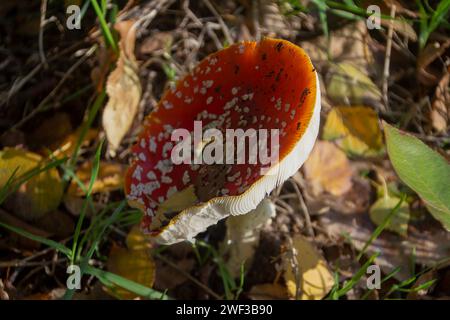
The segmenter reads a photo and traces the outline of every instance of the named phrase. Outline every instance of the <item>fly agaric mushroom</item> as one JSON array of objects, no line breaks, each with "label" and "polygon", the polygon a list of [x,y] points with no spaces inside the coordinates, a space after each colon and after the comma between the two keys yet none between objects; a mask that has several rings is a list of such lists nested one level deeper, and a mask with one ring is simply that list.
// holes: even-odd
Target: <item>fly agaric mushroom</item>
[{"label": "fly agaric mushroom", "polygon": [[[297,171],[309,155],[318,134],[320,117],[320,91],[317,73],[306,53],[299,47],[285,40],[266,38],[259,42],[246,42],[234,45],[210,55],[199,63],[197,67],[166,92],[154,111],[145,119],[143,129],[132,149],[135,159],[125,175],[125,191],[130,205],[145,212],[141,226],[161,243],[170,244],[191,239],[199,233],[227,216],[244,214],[256,208],[263,198]],[[255,133],[258,129],[277,133],[278,144],[258,143],[258,147],[265,146],[266,156],[270,150],[272,160],[269,166],[260,159],[247,164],[235,160],[246,151],[238,144],[224,148],[224,154],[220,154],[223,146],[218,139],[228,136],[232,129]],[[213,157],[226,156],[226,161],[212,163],[202,160],[202,154],[208,150]],[[239,142],[251,141],[256,145],[250,134]],[[182,149],[191,143],[193,137],[193,149]],[[178,154],[183,159],[174,160],[174,154]],[[214,129],[213,134],[207,135],[207,129]],[[198,128],[199,120],[203,128]],[[179,143],[181,137],[185,145]]]}]

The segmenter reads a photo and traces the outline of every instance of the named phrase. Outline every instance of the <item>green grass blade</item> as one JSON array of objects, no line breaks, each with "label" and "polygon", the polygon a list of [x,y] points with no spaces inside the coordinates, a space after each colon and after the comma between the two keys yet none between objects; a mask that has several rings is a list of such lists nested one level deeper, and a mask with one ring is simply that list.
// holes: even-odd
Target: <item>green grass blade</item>
[{"label": "green grass blade", "polygon": [[158,300],[168,300],[172,298],[163,293],[122,277],[118,275],[99,269],[87,265],[86,270],[85,270],[87,274],[94,276],[106,286],[111,287],[112,285],[116,285],[120,287],[130,291],[142,297]]},{"label": "green grass blade", "polygon": [[404,201],[406,197],[406,195],[402,195],[402,197],[400,200],[397,204],[385,218],[382,222],[375,230],[362,249],[357,257],[358,262],[359,261],[369,246],[381,233],[389,223],[397,212],[398,212],[400,207]]},{"label": "green grass blade", "polygon": [[[77,257],[76,256],[79,236],[80,236],[82,224],[84,220],[86,214],[86,210],[89,199],[90,199],[94,183],[97,178],[99,170],[101,152],[104,140],[102,140],[97,148],[96,153],[94,159],[93,165],[90,182],[88,188],[85,201],[84,201],[82,209],[76,227],[74,235],[72,250],[72,255],[71,262],[73,263]],[[80,248],[78,248],[78,252],[80,252]]]},{"label": "green grass blade", "polygon": [[103,13],[97,1],[98,0],[91,0],[91,3],[95,11],[100,23],[101,28],[105,36],[106,40],[115,52],[118,52],[118,47],[116,42],[115,41],[111,31],[106,21]]},{"label": "green grass blade", "polygon": [[42,167],[38,166],[26,172],[22,175],[14,180],[13,178],[17,172],[18,168],[15,169],[12,175],[5,184],[0,191],[0,204],[12,193],[13,193],[19,189],[21,185],[35,176],[52,168],[60,166],[67,159],[63,158],[64,159],[55,160],[50,162]]},{"label": "green grass blade", "polygon": [[76,163],[78,157],[79,151],[86,135],[94,120],[101,106],[102,106],[106,96],[106,92],[104,88],[96,98],[92,106],[89,110],[88,114],[87,119],[83,126],[73,152],[70,160],[69,167],[74,167]]},{"label": "green grass blade", "polygon": [[372,264],[374,260],[378,257],[379,253],[375,253],[375,254],[371,256],[368,260],[358,271],[350,280],[346,282],[342,288],[337,291],[335,295],[336,295],[338,299],[340,297],[344,295],[354,287],[359,281],[362,277],[362,276],[366,274],[367,268]]},{"label": "green grass blade", "polygon": [[29,232],[19,228],[0,222],[0,226],[4,227],[4,228],[16,233],[22,236],[48,246],[64,254],[68,257],[70,257],[72,253],[70,249],[66,247],[62,244],[52,240],[39,236],[33,234]]}]

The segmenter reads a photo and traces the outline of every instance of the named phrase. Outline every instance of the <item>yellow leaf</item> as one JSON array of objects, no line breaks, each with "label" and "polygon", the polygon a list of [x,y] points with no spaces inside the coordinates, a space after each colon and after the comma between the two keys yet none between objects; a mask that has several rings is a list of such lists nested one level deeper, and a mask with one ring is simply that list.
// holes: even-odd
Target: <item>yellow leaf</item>
[{"label": "yellow leaf", "polygon": [[[147,287],[152,287],[155,279],[155,263],[151,255],[149,248],[149,243],[146,236],[142,234],[138,227],[133,227],[127,238],[127,244],[128,248],[122,248],[115,245],[111,249],[107,265],[110,272],[117,274],[127,279],[138,283]],[[139,297],[136,294],[129,291],[118,286],[114,286],[107,289],[108,293],[121,299],[135,299]]]},{"label": "yellow leaf", "polygon": [[109,97],[109,100],[104,110],[102,121],[110,147],[110,151],[114,154],[121,142],[123,138],[130,128],[137,112],[141,94],[141,87],[138,75],[137,76],[138,67],[136,59],[134,55],[135,39],[135,35],[136,29],[133,21],[122,21],[115,24],[115,28],[119,31],[121,38],[119,45],[120,50],[119,57],[116,68],[109,76],[107,82],[106,90]]},{"label": "yellow leaf", "polygon": [[286,254],[284,261],[284,277],[287,286],[288,292],[291,297],[296,297],[297,287],[297,282],[299,285],[299,294],[298,298],[302,300],[319,300],[326,296],[334,284],[334,279],[332,274],[329,270],[326,262],[322,256],[317,251],[314,246],[309,243],[306,239],[297,234],[292,240],[292,246],[288,253],[291,252],[291,254]]},{"label": "yellow leaf", "polygon": [[333,108],[329,113],[323,131],[323,140],[336,140],[336,142],[344,151],[350,155],[365,156],[373,156],[380,155],[383,151],[383,146],[382,137],[377,115],[373,109],[362,106],[357,106],[353,107],[339,107]]},{"label": "yellow leaf", "polygon": [[[71,157],[74,151],[79,139],[82,128],[80,127],[65,137],[63,141],[59,144],[52,148],[54,151],[52,155],[57,158],[63,158],[64,156]],[[98,136],[98,129],[90,129],[86,133],[85,137],[81,143],[81,147],[90,143]]]},{"label": "yellow leaf", "polygon": [[343,62],[332,66],[330,73],[332,73],[327,85],[327,94],[335,103],[346,104],[361,104],[370,103],[375,104],[379,102],[382,96],[380,90],[364,72],[361,68],[354,64],[345,62]]},{"label": "yellow leaf", "polygon": [[127,247],[132,250],[136,250],[151,249],[152,246],[150,241],[151,237],[150,236],[143,233],[139,225],[134,225],[128,234],[126,240]]},{"label": "yellow leaf", "polygon": [[[27,181],[12,195],[7,199],[7,204],[15,214],[27,220],[34,220],[57,208],[61,200],[63,193],[63,188],[61,183],[59,174],[56,168],[52,168],[33,177]],[[17,178],[31,170],[45,165],[45,161],[40,155],[23,150],[10,148],[6,148],[0,152],[0,188],[4,186],[13,173],[17,169],[15,176]]]},{"label": "yellow leaf", "polygon": [[[396,206],[399,203],[400,199],[396,197],[392,197],[388,195],[386,195],[376,201],[370,208],[370,218],[376,225],[380,225]],[[408,223],[410,218],[410,214],[409,207],[408,203],[403,202],[395,215],[391,219],[390,223],[387,224],[386,229],[397,233],[402,236],[407,236]]]},{"label": "yellow leaf", "polygon": [[342,151],[332,143],[327,141],[317,141],[315,146],[304,166],[305,175],[312,188],[313,194],[317,195],[324,191],[336,196],[346,193],[352,187],[352,169],[345,153]]},{"label": "yellow leaf", "polygon": [[[126,167],[120,164],[104,162],[102,161],[99,168],[98,176],[93,186],[92,191],[93,193],[104,192],[108,192],[116,190],[121,189],[123,185],[123,180],[125,173]],[[92,169],[92,162],[86,162],[76,171],[76,175],[83,184],[86,189],[88,188],[90,182]],[[68,194],[72,196],[78,196],[80,197],[85,195],[84,191],[80,189],[79,185],[73,180],[70,185],[68,190]]]},{"label": "yellow leaf", "polygon": [[250,290],[248,296],[253,300],[284,300],[288,299],[287,290],[283,285],[277,284],[268,283],[264,284],[254,285]]}]

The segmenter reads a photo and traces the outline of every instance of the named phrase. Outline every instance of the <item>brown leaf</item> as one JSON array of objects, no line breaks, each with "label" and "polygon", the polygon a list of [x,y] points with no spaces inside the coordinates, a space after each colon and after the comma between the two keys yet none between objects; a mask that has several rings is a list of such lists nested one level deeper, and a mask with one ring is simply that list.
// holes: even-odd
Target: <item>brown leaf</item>
[{"label": "brown leaf", "polygon": [[138,66],[134,54],[136,28],[133,21],[123,21],[116,23],[115,28],[119,31],[121,38],[119,45],[120,49],[120,53],[116,68],[108,77],[106,90],[109,97],[109,100],[104,110],[102,121],[110,147],[110,151],[113,155],[118,148],[122,140],[132,125],[135,116],[138,110],[138,106],[141,96],[141,86],[139,78],[137,74],[138,70]]},{"label": "brown leaf", "polygon": [[329,42],[325,36],[318,37],[309,41],[301,42],[301,45],[311,58],[312,62],[316,64],[324,61],[328,61],[328,51],[334,61],[345,62],[351,62],[356,65],[366,73],[368,68],[373,62],[374,59],[368,45],[370,38],[364,21],[359,21],[339,29],[331,31]]},{"label": "brown leaf", "polygon": [[157,32],[157,33],[149,37],[145,38],[139,48],[139,52],[142,54],[151,54],[156,52],[154,51],[164,50],[168,48],[170,48],[171,44],[172,44],[173,38],[172,34],[168,32]]},{"label": "brown leaf", "polygon": [[9,296],[7,292],[6,292],[1,278],[0,280],[0,300],[9,300]]},{"label": "brown leaf", "polygon": [[[61,158],[65,156],[68,157],[72,156],[78,142],[82,128],[80,127],[71,133],[62,140],[59,144],[54,147],[52,156],[57,158]],[[86,133],[85,137],[81,143],[81,147],[85,146],[92,142],[98,135],[98,129],[90,129]]]},{"label": "brown leaf", "polygon": [[[48,232],[43,230],[35,226],[29,224],[1,209],[0,210],[0,221],[1,221],[11,226],[17,227],[30,233],[42,237],[47,238],[52,235]],[[18,243],[20,247],[23,247],[32,249],[36,249],[40,247],[40,243],[37,242],[24,237],[16,233],[11,233],[11,240]]]},{"label": "brown leaf", "polygon": [[50,212],[43,217],[33,223],[38,227],[50,233],[54,236],[60,239],[68,237],[72,235],[75,228],[75,224],[71,217],[67,213],[57,210]]},{"label": "brown leaf", "polygon": [[306,177],[312,188],[312,194],[317,195],[324,191],[336,196],[346,193],[352,186],[352,169],[345,153],[338,148],[333,143],[326,141],[318,141],[308,159],[303,166]]},{"label": "brown leaf", "polygon": [[[63,199],[64,205],[67,210],[73,215],[75,216],[79,216],[84,206],[85,200],[86,202],[85,198],[68,194],[66,194]],[[93,209],[89,204],[86,208],[86,215],[89,217],[93,216],[96,212],[98,212],[103,209],[105,205],[99,202],[94,202],[93,205]]]},{"label": "brown leaf", "polygon": [[439,133],[443,133],[447,130],[450,112],[450,94],[449,90],[450,74],[450,67],[440,81],[436,89],[434,99],[432,104],[432,108],[430,116],[432,125],[435,130]]},{"label": "brown leaf", "polygon": [[58,112],[43,121],[31,134],[27,136],[27,142],[34,148],[44,148],[52,150],[55,150],[65,137],[70,134],[72,130],[72,126],[69,115],[66,113]]}]

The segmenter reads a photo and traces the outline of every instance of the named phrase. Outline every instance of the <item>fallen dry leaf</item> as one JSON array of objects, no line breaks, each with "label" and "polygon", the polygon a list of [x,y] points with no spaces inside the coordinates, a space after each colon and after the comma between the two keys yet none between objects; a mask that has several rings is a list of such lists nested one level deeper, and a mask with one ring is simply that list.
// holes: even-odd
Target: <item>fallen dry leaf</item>
[{"label": "fallen dry leaf", "polygon": [[1,278],[0,281],[0,300],[9,300],[9,297],[8,293],[3,289],[5,289]]},{"label": "fallen dry leaf", "polygon": [[71,217],[67,213],[57,210],[55,210],[48,213],[44,216],[34,222],[34,225],[51,234],[55,237],[59,239],[70,237],[73,233],[75,229],[75,224]]},{"label": "fallen dry leaf", "polygon": [[[92,187],[92,193],[108,192],[120,189],[123,187],[123,178],[125,174],[126,166],[116,163],[107,162],[101,161],[97,178]],[[84,162],[76,172],[76,176],[83,184],[87,191],[90,182],[92,169],[92,161]],[[81,197],[85,195],[85,192],[80,187],[76,181],[72,181],[68,190],[68,195]]]},{"label": "fallen dry leaf", "polygon": [[72,126],[70,116],[66,113],[58,112],[44,120],[31,134],[27,135],[27,140],[28,144],[34,148],[43,148],[51,150],[55,150],[64,138],[72,132]]},{"label": "fallen dry leaf", "polygon": [[173,37],[171,33],[167,32],[158,32],[153,35],[144,39],[141,45],[140,44],[139,50],[140,54],[154,54],[156,50],[157,51],[162,51],[160,50],[167,51],[171,46],[173,41]]},{"label": "fallen dry leaf", "polygon": [[137,74],[138,67],[134,52],[136,32],[134,21],[122,21],[115,24],[115,28],[119,31],[121,38],[119,45],[120,49],[119,57],[116,68],[109,76],[107,82],[106,90],[109,97],[109,100],[104,110],[102,121],[110,147],[110,151],[113,155],[118,148],[123,138],[130,128],[137,112],[142,90],[139,78]]},{"label": "fallen dry leaf", "polygon": [[327,93],[330,99],[336,104],[349,105],[367,105],[376,106],[380,103],[382,96],[380,90],[363,70],[359,66],[352,62],[341,62],[343,63],[333,64],[331,66],[329,79],[326,83]]},{"label": "fallen dry leaf", "polygon": [[[57,145],[53,148],[53,152],[52,156],[58,158],[67,157],[71,157],[77,145],[82,128],[80,127],[68,135]],[[89,144],[98,137],[98,129],[94,129],[90,128],[86,133],[85,137],[81,143],[80,147],[83,147]]]},{"label": "fallen dry leaf", "polygon": [[332,274],[328,268],[326,261],[319,253],[316,248],[300,235],[296,235],[292,240],[292,245],[288,245],[289,249],[283,260],[284,268],[284,277],[287,286],[288,292],[291,297],[297,297],[297,288],[299,292],[298,298],[302,300],[319,300],[326,296],[334,284],[334,279]]},{"label": "fallen dry leaf", "polygon": [[[116,245],[111,248],[107,265],[109,271],[125,278],[143,285],[147,287],[152,287],[155,279],[155,263],[150,253],[149,246],[148,237],[142,234],[138,226],[134,226],[127,237],[127,248],[122,248]],[[117,286],[114,286],[107,289],[107,292],[121,299],[135,299],[139,297],[136,294]]]},{"label": "fallen dry leaf", "polygon": [[[51,211],[56,209],[61,201],[63,194],[63,189],[58,171],[55,167],[33,177],[20,186],[16,192],[9,196],[5,203],[7,208],[19,216],[28,221],[36,220]],[[6,148],[0,151],[0,188],[5,185],[17,168],[14,178],[17,178],[33,169],[44,165],[45,161],[40,155],[20,149]]]},{"label": "fallen dry leaf", "polygon": [[[65,207],[71,214],[75,216],[79,216],[82,211],[85,204],[86,200],[85,198],[73,195],[71,195],[66,193],[63,198],[63,202]],[[86,216],[91,217],[97,212],[101,211],[106,206],[103,203],[94,201],[93,206],[88,205],[85,212]]]},{"label": "fallen dry leaf", "polygon": [[[0,221],[12,226],[19,228],[28,232],[35,235],[45,238],[52,236],[52,234],[26,222],[5,211],[0,208]],[[33,249],[38,249],[41,244],[28,238],[22,236],[16,233],[10,232],[10,238],[11,242],[16,246],[18,245],[19,247]]]},{"label": "fallen dry leaf", "polygon": [[286,287],[278,284],[267,283],[269,284],[261,284],[252,286],[248,295],[252,300],[285,300],[289,299]]},{"label": "fallen dry leaf", "polygon": [[439,83],[436,89],[434,99],[432,104],[432,108],[430,116],[432,125],[435,130],[439,133],[446,132],[448,126],[450,111],[450,93],[449,89],[450,75],[450,66],[447,71],[442,78]]},{"label": "fallen dry leaf", "polygon": [[334,145],[333,143],[326,141],[317,141],[308,159],[303,166],[306,178],[312,187],[312,192],[314,195],[318,195],[324,191],[336,196],[342,195],[352,188],[352,169],[345,153]]},{"label": "fallen dry leaf", "polygon": [[307,41],[301,42],[301,46],[308,54],[313,62],[313,63],[318,64],[321,62],[330,60],[328,59],[328,52],[334,61],[349,62],[366,71],[373,62],[373,57],[368,45],[370,37],[364,21],[360,21],[352,24],[349,24],[342,28],[336,30],[332,30],[330,34],[330,39],[327,39],[324,35]]},{"label": "fallen dry leaf", "polygon": [[350,155],[365,156],[373,156],[380,155],[383,150],[383,144],[381,131],[379,126],[377,114],[373,109],[362,106],[356,106],[352,107],[334,107],[329,113],[323,129],[323,140],[335,140],[338,146]]}]

